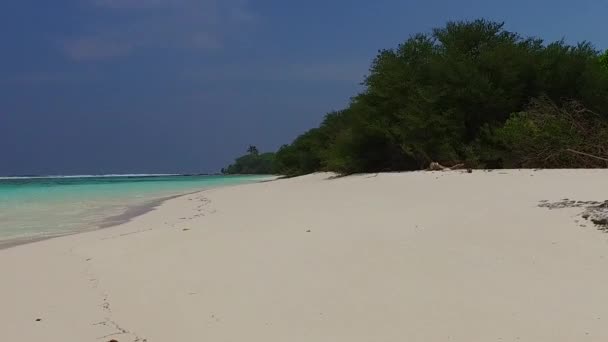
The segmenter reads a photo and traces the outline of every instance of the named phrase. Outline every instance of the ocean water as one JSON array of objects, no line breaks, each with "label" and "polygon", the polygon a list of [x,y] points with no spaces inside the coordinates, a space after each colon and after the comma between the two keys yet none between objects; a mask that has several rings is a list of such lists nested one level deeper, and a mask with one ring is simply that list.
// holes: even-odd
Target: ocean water
[{"label": "ocean water", "polygon": [[158,176],[146,175],[111,175],[107,176],[32,177],[0,177],[0,242],[5,241],[50,237],[99,228],[107,224],[107,220],[126,213],[130,209],[149,205],[163,198],[211,188],[255,182],[269,178],[261,176],[182,176],[162,175]]}]

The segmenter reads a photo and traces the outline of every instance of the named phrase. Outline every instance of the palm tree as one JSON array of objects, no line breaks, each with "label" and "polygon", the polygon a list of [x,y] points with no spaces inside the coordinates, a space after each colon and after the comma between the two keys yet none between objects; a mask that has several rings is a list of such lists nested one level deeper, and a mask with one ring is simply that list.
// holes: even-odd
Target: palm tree
[{"label": "palm tree", "polygon": [[258,155],[259,153],[259,152],[256,146],[252,145],[250,145],[247,150],[247,152],[251,155]]}]

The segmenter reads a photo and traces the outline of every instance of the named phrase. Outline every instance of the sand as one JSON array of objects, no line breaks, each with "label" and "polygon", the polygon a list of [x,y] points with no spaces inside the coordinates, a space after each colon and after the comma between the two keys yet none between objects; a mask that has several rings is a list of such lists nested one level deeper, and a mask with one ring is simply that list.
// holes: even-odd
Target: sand
[{"label": "sand", "polygon": [[608,200],[608,170],[525,171],[425,172],[351,176],[332,180],[329,174],[317,174],[293,179],[216,189],[172,199],[150,212],[119,226],[0,250],[0,332],[2,341],[145,341],[149,342],[230,341],[319,341],[400,341],[608,341],[608,236],[580,217],[583,208],[548,209],[537,206],[543,200],[554,202],[563,200],[600,201]]}]

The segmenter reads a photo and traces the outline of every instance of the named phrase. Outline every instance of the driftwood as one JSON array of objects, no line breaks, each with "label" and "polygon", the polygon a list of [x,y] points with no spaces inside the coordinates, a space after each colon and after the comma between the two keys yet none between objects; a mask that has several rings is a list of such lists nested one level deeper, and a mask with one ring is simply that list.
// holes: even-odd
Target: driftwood
[{"label": "driftwood", "polygon": [[428,171],[449,171],[453,170],[462,169],[464,168],[465,164],[457,164],[453,166],[449,167],[444,166],[440,164],[437,162],[431,162],[429,166]]}]

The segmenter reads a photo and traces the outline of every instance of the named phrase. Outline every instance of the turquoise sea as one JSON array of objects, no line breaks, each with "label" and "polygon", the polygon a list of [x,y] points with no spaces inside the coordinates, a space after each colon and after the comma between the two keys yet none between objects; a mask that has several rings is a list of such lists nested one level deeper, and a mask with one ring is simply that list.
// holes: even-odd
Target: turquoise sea
[{"label": "turquoise sea", "polygon": [[138,212],[132,208],[144,208],[158,202],[163,198],[211,188],[255,182],[269,178],[262,176],[202,176],[144,175],[114,175],[108,176],[22,177],[0,177],[0,241],[23,240],[56,236],[103,227],[113,218],[124,216],[129,211]]}]

